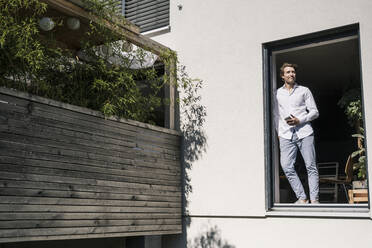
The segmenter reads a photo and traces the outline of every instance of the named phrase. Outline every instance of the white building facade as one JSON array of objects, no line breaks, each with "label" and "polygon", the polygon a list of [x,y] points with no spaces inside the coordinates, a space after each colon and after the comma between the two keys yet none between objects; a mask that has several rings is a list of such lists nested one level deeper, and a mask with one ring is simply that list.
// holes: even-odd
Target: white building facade
[{"label": "white building facade", "polygon": [[[186,65],[191,76],[203,79],[202,100],[207,109],[206,130],[208,147],[202,158],[196,162],[189,173],[193,190],[189,198],[191,224],[187,229],[188,239],[193,239],[209,226],[218,226],[224,239],[237,248],[256,247],[345,247],[355,246],[368,247],[372,244],[372,215],[368,203],[352,204],[338,200],[333,203],[299,208],[288,203],[291,198],[282,199],[286,193],[279,184],[282,180],[275,157],[275,141],[269,118],[271,114],[270,93],[277,85],[277,64],[289,59],[298,60],[292,62],[304,65],[298,76],[306,74],[307,85],[313,92],[319,108],[321,121],[314,124],[318,141],[317,153],[326,154],[327,142],[325,130],[338,129],[338,121],[327,120],[327,92],[334,92],[337,87],[345,89],[349,82],[361,85],[366,141],[364,146],[369,147],[372,140],[372,2],[368,0],[348,1],[344,0],[282,1],[246,1],[178,0],[170,2],[170,31],[154,33],[152,38],[178,52],[180,62]],[[346,158],[349,153],[333,147],[333,154],[341,153]],[[320,162],[333,161],[327,155],[319,155]],[[367,149],[367,157],[372,157],[372,149]],[[341,198],[343,189],[339,186],[337,193]],[[337,84],[338,77],[349,78]],[[337,145],[342,141],[334,140],[332,144]],[[340,175],[344,167],[340,166]],[[333,54],[344,54],[339,57]],[[367,175],[370,182],[372,177]]]}]

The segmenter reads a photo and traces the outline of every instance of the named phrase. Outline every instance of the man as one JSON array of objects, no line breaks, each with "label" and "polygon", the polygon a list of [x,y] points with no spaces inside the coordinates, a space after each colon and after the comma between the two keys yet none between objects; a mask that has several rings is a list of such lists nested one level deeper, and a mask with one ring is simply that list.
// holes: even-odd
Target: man
[{"label": "man", "polygon": [[316,164],[313,129],[310,122],[319,116],[315,101],[309,89],[296,83],[296,73],[297,65],[294,64],[284,63],[280,69],[280,75],[284,82],[284,85],[276,91],[275,98],[276,102],[275,107],[274,116],[280,144],[280,160],[282,168],[298,200],[294,204],[304,204],[309,202],[304,190],[303,186],[294,168],[298,149],[300,151],[306,166],[308,176],[310,199],[311,203],[319,203],[319,176]]}]

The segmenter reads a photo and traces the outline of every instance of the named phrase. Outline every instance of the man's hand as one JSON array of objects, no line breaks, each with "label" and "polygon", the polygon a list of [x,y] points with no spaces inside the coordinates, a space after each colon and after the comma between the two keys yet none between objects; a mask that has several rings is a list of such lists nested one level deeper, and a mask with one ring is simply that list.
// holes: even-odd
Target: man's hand
[{"label": "man's hand", "polygon": [[299,124],[300,123],[299,119],[292,115],[291,116],[291,120],[290,118],[287,122],[288,125],[295,126]]}]

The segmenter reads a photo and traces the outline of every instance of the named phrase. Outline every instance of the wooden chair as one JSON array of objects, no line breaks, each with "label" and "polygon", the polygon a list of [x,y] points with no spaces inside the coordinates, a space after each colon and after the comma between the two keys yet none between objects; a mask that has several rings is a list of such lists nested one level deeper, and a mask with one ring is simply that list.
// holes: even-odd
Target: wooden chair
[{"label": "wooden chair", "polygon": [[344,190],[347,201],[350,202],[350,201],[347,189],[346,190],[346,185],[350,185],[352,181],[353,177],[353,163],[351,155],[349,155],[345,167],[345,176],[343,177],[338,178],[332,177],[326,177],[320,176],[319,181],[321,183],[326,183],[338,185],[342,185]]}]

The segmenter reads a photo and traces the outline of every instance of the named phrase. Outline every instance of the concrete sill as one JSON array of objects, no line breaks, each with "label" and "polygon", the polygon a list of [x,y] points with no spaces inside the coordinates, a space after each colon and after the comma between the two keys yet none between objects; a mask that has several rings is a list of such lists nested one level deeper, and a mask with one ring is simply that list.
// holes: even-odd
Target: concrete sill
[{"label": "concrete sill", "polygon": [[371,218],[369,209],[367,204],[356,204],[351,206],[350,204],[328,204],[308,205],[282,204],[275,204],[273,208],[266,212],[266,217],[299,217],[322,218],[350,218],[361,219],[359,218],[367,219]]}]

